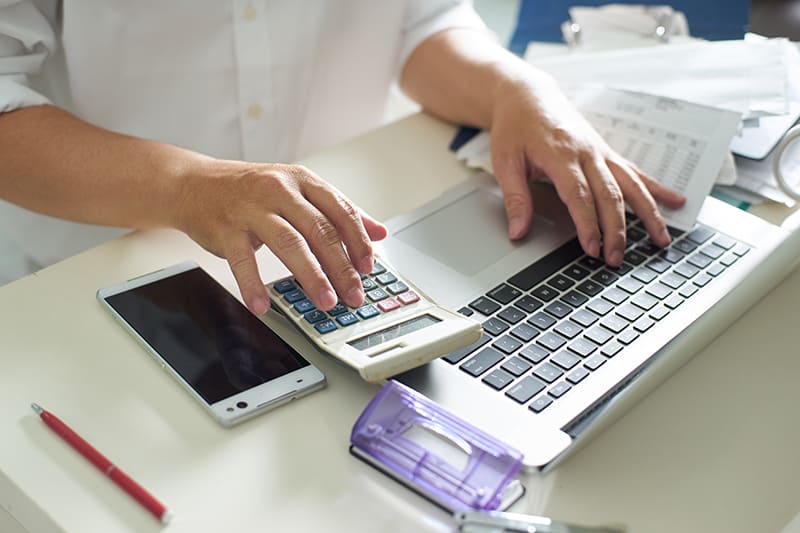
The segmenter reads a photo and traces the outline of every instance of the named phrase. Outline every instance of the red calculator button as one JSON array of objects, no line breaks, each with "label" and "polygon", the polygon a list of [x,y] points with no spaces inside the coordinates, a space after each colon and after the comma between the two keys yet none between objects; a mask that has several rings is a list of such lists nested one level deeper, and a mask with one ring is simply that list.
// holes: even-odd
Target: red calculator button
[{"label": "red calculator button", "polygon": [[403,293],[397,296],[401,303],[405,305],[408,305],[415,302],[419,301],[419,296],[413,291],[409,290],[409,291]]},{"label": "red calculator button", "polygon": [[388,312],[397,309],[402,305],[398,302],[396,298],[392,297],[380,301],[376,305],[384,312]]}]

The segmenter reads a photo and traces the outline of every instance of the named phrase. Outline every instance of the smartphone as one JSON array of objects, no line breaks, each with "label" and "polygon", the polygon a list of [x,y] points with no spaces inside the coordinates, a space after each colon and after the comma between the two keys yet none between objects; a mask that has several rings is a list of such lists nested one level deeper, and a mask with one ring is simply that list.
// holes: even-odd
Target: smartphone
[{"label": "smartphone", "polygon": [[116,285],[98,290],[97,298],[119,323],[141,343],[148,353],[200,403],[223,427],[232,425],[323,387],[325,383],[325,376],[194,262],[189,261],[150,273]]}]

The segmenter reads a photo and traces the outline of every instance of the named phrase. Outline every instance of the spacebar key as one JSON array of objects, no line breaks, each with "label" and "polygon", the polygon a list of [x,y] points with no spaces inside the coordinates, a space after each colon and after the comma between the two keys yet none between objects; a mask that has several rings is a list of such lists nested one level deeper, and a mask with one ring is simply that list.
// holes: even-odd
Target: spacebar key
[{"label": "spacebar key", "polygon": [[563,245],[510,278],[509,283],[520,289],[526,291],[548,278],[565,266],[584,254],[579,242],[576,238]]},{"label": "spacebar key", "polygon": [[487,343],[492,338],[484,332],[479,340],[461,349],[455,351],[441,358],[452,364],[457,363],[474,351],[478,349]]}]

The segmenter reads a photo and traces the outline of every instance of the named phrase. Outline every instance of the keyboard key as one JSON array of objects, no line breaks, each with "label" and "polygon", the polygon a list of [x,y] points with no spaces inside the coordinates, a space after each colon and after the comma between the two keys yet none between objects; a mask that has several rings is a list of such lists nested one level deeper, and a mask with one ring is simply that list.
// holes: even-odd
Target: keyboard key
[{"label": "keyboard key", "polygon": [[716,277],[722,273],[724,271],[725,267],[718,263],[712,265],[706,269],[706,272],[712,276]]},{"label": "keyboard key", "polygon": [[625,301],[629,296],[628,294],[616,288],[610,288],[603,294],[602,298],[610,302],[615,305],[619,305]]},{"label": "keyboard key", "polygon": [[612,303],[606,300],[602,299],[595,299],[587,305],[587,308],[596,314],[603,316],[610,312],[615,307]]},{"label": "keyboard key", "polygon": [[542,395],[533,401],[532,401],[528,408],[535,413],[539,413],[540,412],[553,403],[552,398],[547,395]]},{"label": "keyboard key", "polygon": [[536,341],[539,345],[543,346],[551,351],[555,351],[565,344],[566,340],[559,336],[551,332],[548,332],[538,337]]},{"label": "keyboard key", "polygon": [[574,307],[578,307],[582,305],[587,302],[589,298],[583,294],[573,290],[565,294],[561,299],[563,301]]},{"label": "keyboard key", "polygon": [[670,312],[669,308],[663,306],[659,306],[659,307],[650,312],[649,316],[653,319],[659,321],[665,317]]},{"label": "keyboard key", "polygon": [[582,360],[579,357],[567,351],[560,351],[552,356],[550,360],[553,363],[566,370],[570,370]]},{"label": "keyboard key", "polygon": [[700,287],[704,287],[707,283],[713,279],[711,276],[705,273],[702,273],[694,279],[693,282],[696,286]]},{"label": "keyboard key", "polygon": [[639,320],[633,324],[633,328],[638,332],[643,333],[650,329],[655,323],[653,319],[646,317],[644,317]]},{"label": "keyboard key", "polygon": [[577,311],[572,315],[570,319],[585,328],[590,326],[596,322],[600,318],[592,312],[582,309]]},{"label": "keyboard key", "polygon": [[591,373],[583,367],[579,367],[569,374],[566,379],[573,384],[577,384],[588,376]]},{"label": "keyboard key", "polygon": [[552,273],[560,270],[565,266],[584,255],[584,253],[578,240],[573,239],[515,275],[508,280],[510,284],[524,291],[528,291],[535,286],[551,276]]},{"label": "keyboard key", "polygon": [[682,263],[674,268],[673,272],[677,273],[685,278],[690,279],[699,273],[700,271],[698,268],[688,263]]},{"label": "keyboard key", "polygon": [[562,271],[565,275],[571,278],[576,281],[580,281],[584,279],[590,275],[590,271],[585,269],[580,266],[573,264],[568,267]]},{"label": "keyboard key", "polygon": [[585,361],[584,366],[590,370],[594,371],[605,363],[607,359],[601,354],[595,354]]},{"label": "keyboard key", "polygon": [[528,342],[537,336],[540,332],[535,328],[525,323],[518,325],[510,331],[510,334],[524,342]]},{"label": "keyboard key", "polygon": [[640,290],[644,285],[640,282],[634,279],[630,278],[625,278],[617,283],[616,287],[621,289],[630,294],[634,294]]},{"label": "keyboard key", "polygon": [[378,302],[377,307],[385,313],[395,310],[401,307],[401,303],[394,297],[391,297]]},{"label": "keyboard key", "polygon": [[717,259],[725,253],[725,249],[718,246],[714,244],[709,244],[711,245],[706,246],[700,250],[700,253],[709,257],[713,259]]},{"label": "keyboard key", "polygon": [[358,318],[351,312],[347,312],[337,316],[336,321],[341,326],[345,327],[359,322]]},{"label": "keyboard key", "polygon": [[498,319],[494,318],[490,318],[482,324],[483,329],[488,333],[495,336],[499,335],[506,331],[510,326],[506,323]]},{"label": "keyboard key", "polygon": [[586,357],[595,351],[596,351],[597,347],[598,346],[586,339],[580,338],[571,343],[568,347],[569,350],[581,357]]},{"label": "keyboard key", "polygon": [[633,298],[630,302],[638,307],[646,311],[652,309],[659,301],[658,299],[649,294],[645,293],[641,293]]},{"label": "keyboard key", "polygon": [[548,315],[543,312],[539,312],[531,316],[527,321],[527,323],[538,328],[540,330],[546,330],[557,322],[554,318]]},{"label": "keyboard key", "polygon": [[572,280],[562,275],[557,275],[547,281],[547,284],[563,292],[568,289],[576,283]]},{"label": "keyboard key", "polygon": [[618,267],[614,268],[610,267],[611,266],[607,267],[610,271],[618,276],[622,276],[626,274],[631,271],[633,267],[626,263],[624,263]]},{"label": "keyboard key", "polygon": [[469,304],[469,307],[475,310],[484,315],[488,316],[499,310],[501,306],[495,302],[485,297],[481,296]]},{"label": "keyboard key", "polygon": [[628,325],[627,321],[614,315],[610,315],[601,321],[601,325],[606,328],[615,333],[618,333],[624,330]]},{"label": "keyboard key", "polygon": [[671,268],[671,263],[659,258],[655,258],[657,259],[653,259],[646,264],[647,267],[654,271],[658,273],[662,273]]},{"label": "keyboard key", "polygon": [[566,338],[571,339],[583,332],[583,328],[576,324],[570,321],[565,321],[555,326],[554,331]]},{"label": "keyboard key", "polygon": [[708,240],[716,235],[716,233],[709,229],[702,226],[698,226],[686,235],[686,238],[698,244],[703,244]]},{"label": "keyboard key", "polygon": [[688,285],[684,287],[677,293],[684,298],[688,298],[695,294],[699,289],[699,288],[693,285]]},{"label": "keyboard key", "polygon": [[561,381],[552,387],[547,393],[555,398],[558,398],[562,396],[572,388],[570,384],[565,381]]},{"label": "keyboard key", "polygon": [[657,273],[650,269],[642,267],[638,267],[632,272],[631,276],[641,282],[646,284],[650,282],[657,277]]},{"label": "keyboard key", "polygon": [[732,265],[738,260],[738,256],[732,253],[728,253],[720,259],[720,263],[725,266],[727,267]]},{"label": "keyboard key", "polygon": [[731,249],[733,246],[737,244],[736,240],[730,237],[723,235],[718,234],[717,238],[713,242],[714,244],[723,248],[727,250]]},{"label": "keyboard key", "polygon": [[618,279],[617,275],[605,269],[604,269],[592,276],[593,280],[603,285],[608,286],[614,283]]},{"label": "keyboard key", "polygon": [[640,228],[636,226],[632,226],[627,229],[626,234],[626,240],[630,243],[635,243],[641,240],[646,237],[646,232]]},{"label": "keyboard key", "polygon": [[293,280],[289,279],[285,279],[274,283],[273,287],[278,294],[283,294],[289,292],[298,288],[296,284]]},{"label": "keyboard key", "polygon": [[510,306],[500,311],[496,316],[500,318],[513,325],[518,323],[523,320],[526,316],[526,314],[517,308],[512,306]]},{"label": "keyboard key", "polygon": [[744,255],[749,252],[750,248],[747,246],[743,244],[739,243],[733,248],[732,252],[736,255],[740,257]]},{"label": "keyboard key", "polygon": [[505,361],[501,367],[506,371],[517,377],[522,375],[532,368],[532,365],[523,359],[515,356],[510,358],[506,361]]},{"label": "keyboard key", "polygon": [[680,262],[683,258],[684,254],[676,250],[672,249],[665,249],[659,254],[659,258],[673,264]]},{"label": "keyboard key", "polygon": [[380,313],[374,305],[370,304],[366,304],[361,307],[356,311],[359,316],[363,319],[368,319],[379,315]]},{"label": "keyboard key", "polygon": [[539,363],[549,356],[549,352],[542,348],[533,344],[526,347],[517,354],[521,356],[535,365]]},{"label": "keyboard key", "polygon": [[639,265],[644,262],[647,258],[646,256],[640,253],[634,249],[635,250],[630,250],[625,253],[624,258],[625,260],[633,265]]},{"label": "keyboard key", "polygon": [[682,304],[684,300],[681,296],[674,294],[664,301],[664,305],[670,309],[673,310]]},{"label": "keyboard key", "polygon": [[617,341],[625,345],[629,345],[641,335],[633,329],[630,329],[625,331],[618,335]]},{"label": "keyboard key", "polygon": [[514,304],[517,307],[529,314],[534,312],[543,306],[542,302],[530,296],[526,295],[518,299]]},{"label": "keyboard key", "polygon": [[629,322],[633,322],[643,315],[644,313],[641,309],[629,303],[625,303],[616,310],[616,314],[627,320]]},{"label": "keyboard key", "polygon": [[491,337],[484,333],[479,340],[467,346],[442,357],[442,359],[452,364],[458,363],[468,355],[472,353],[486,344],[491,340]]},{"label": "keyboard key", "polygon": [[504,388],[514,381],[515,377],[502,369],[495,369],[481,380],[496,390],[500,390]]},{"label": "keyboard key", "polygon": [[686,254],[692,253],[698,246],[687,239],[682,239],[672,244],[672,247]]},{"label": "keyboard key", "polygon": [[660,282],[672,289],[677,289],[683,285],[686,281],[686,279],[673,273],[669,273],[661,277]]},{"label": "keyboard key", "polygon": [[404,305],[409,305],[416,302],[420,300],[420,297],[413,291],[409,290],[399,295],[398,294],[397,299]]},{"label": "keyboard key", "polygon": [[571,307],[559,301],[560,302],[554,302],[546,306],[544,310],[548,313],[559,319],[563,318],[570,314],[572,310]]},{"label": "keyboard key", "polygon": [[338,329],[335,323],[330,319],[326,319],[313,325],[319,333],[324,334],[331,332]]},{"label": "keyboard key", "polygon": [[610,358],[614,356],[622,350],[624,346],[620,343],[616,341],[612,341],[612,342],[606,345],[602,348],[600,353],[606,357]]},{"label": "keyboard key", "polygon": [[700,269],[706,268],[712,261],[712,259],[700,253],[697,253],[687,259],[687,262],[696,267]]},{"label": "keyboard key", "polygon": [[600,259],[584,255],[579,261],[582,266],[588,270],[593,271],[603,267],[605,263]]},{"label": "keyboard key", "polygon": [[505,394],[519,403],[522,404],[527,402],[546,387],[546,385],[540,381],[530,376],[524,378],[510,388]]},{"label": "keyboard key", "polygon": [[558,296],[559,292],[553,288],[546,285],[540,285],[530,293],[534,296],[545,302],[549,302]]},{"label": "keyboard key", "polygon": [[515,288],[506,284],[502,284],[487,293],[488,296],[502,304],[507,304],[522,295],[522,292]]},{"label": "keyboard key", "polygon": [[502,354],[490,347],[488,347],[483,349],[473,356],[466,362],[459,367],[466,372],[474,377],[480,376],[496,364],[505,358]]},{"label": "keyboard key", "polygon": [[659,253],[662,249],[656,245],[648,239],[644,242],[638,245],[635,250],[641,254],[647,256],[653,256]]},{"label": "keyboard key", "polygon": [[609,341],[614,336],[611,332],[604,328],[598,326],[591,329],[586,332],[585,337],[598,345],[602,345]]},{"label": "keyboard key", "polygon": [[660,300],[662,300],[668,296],[672,293],[672,289],[660,283],[650,286],[646,289],[646,293]]},{"label": "keyboard key", "polygon": [[518,340],[508,335],[504,335],[496,340],[492,345],[494,347],[506,354],[509,355],[521,348],[523,344]]},{"label": "keyboard key", "polygon": [[534,375],[540,378],[547,383],[551,383],[558,379],[562,374],[563,376],[563,371],[551,364],[546,362],[541,365],[534,370]]}]

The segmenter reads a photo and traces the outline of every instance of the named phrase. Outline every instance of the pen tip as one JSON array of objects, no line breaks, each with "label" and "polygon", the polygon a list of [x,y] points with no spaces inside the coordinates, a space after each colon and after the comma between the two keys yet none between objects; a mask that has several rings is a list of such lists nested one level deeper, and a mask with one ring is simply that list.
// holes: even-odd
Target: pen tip
[{"label": "pen tip", "polygon": [[44,411],[43,410],[39,405],[35,403],[31,403],[31,407],[36,414],[40,414]]}]

